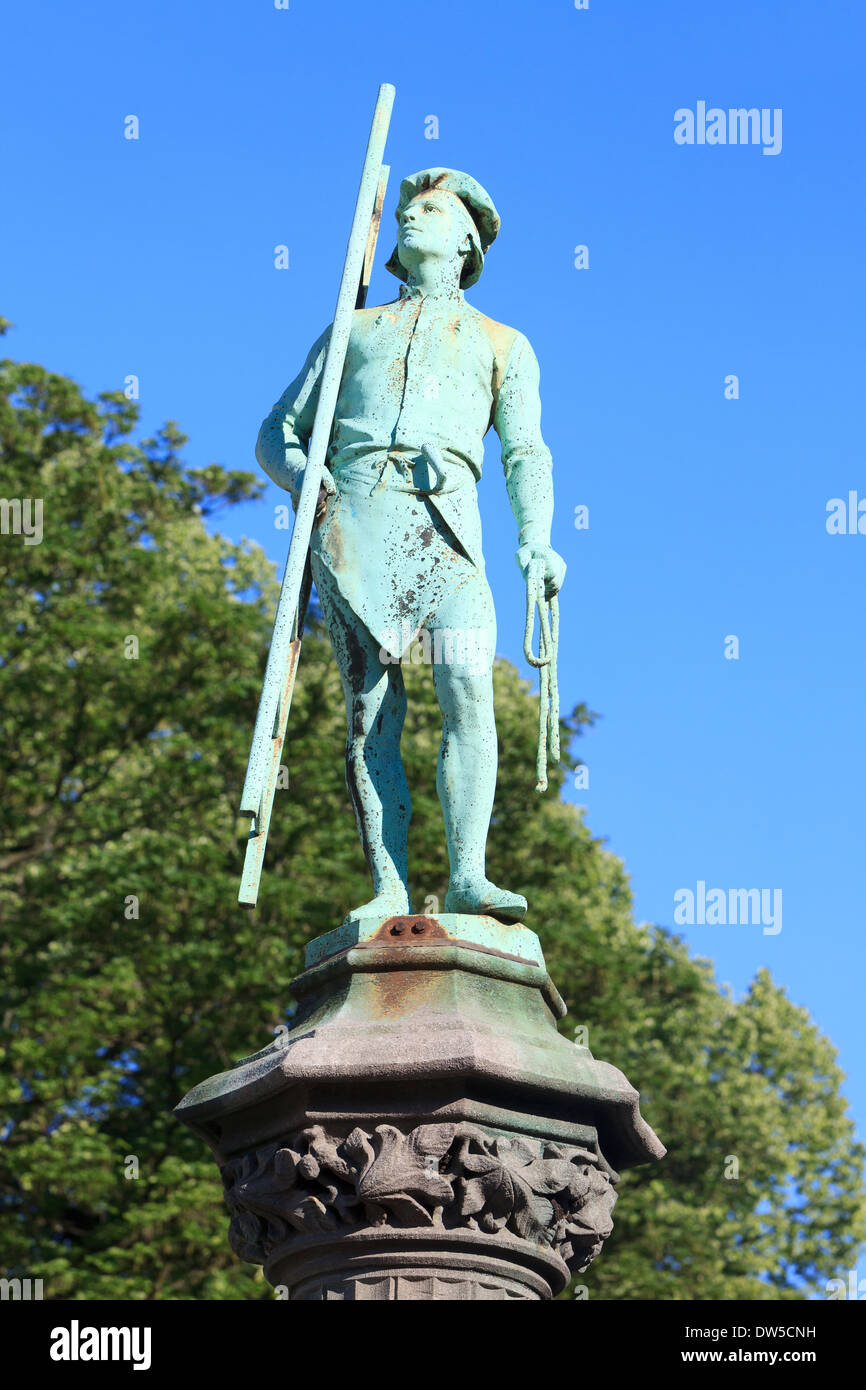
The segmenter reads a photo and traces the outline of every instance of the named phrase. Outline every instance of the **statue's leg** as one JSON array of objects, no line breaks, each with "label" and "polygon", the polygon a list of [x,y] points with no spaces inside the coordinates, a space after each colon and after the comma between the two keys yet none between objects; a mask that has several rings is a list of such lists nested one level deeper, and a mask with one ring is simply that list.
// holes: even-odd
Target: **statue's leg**
[{"label": "statue's leg", "polygon": [[443,810],[450,865],[450,883],[444,906],[446,912],[489,914],[510,921],[520,920],[527,910],[526,898],[496,887],[485,875],[486,843],[495,793],[498,757],[493,695],[492,667],[495,654],[496,628],[492,600],[486,578],[479,573],[439,608],[432,631],[433,680],[444,723],[437,773],[437,789]]},{"label": "statue's leg", "polygon": [[406,695],[400,664],[383,664],[378,644],[360,620],[351,612],[336,592],[324,592],[324,584],[319,591],[345,695],[347,720],[346,780],[367,862],[372,876],[375,898],[348,914],[353,917],[402,914],[411,911],[407,875],[407,846],[411,804],[400,751],[400,742],[406,709]]}]

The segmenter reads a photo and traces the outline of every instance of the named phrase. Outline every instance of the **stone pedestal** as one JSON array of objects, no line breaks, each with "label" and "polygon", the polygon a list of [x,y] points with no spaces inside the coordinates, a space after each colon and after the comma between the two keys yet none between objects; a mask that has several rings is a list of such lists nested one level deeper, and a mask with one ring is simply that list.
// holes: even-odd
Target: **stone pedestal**
[{"label": "stone pedestal", "polygon": [[350,922],[308,945],[305,970],[292,984],[299,1006],[290,1029],[264,1049],[190,1091],[175,1112],[210,1144],[222,1172],[231,1221],[229,1241],[240,1258],[262,1264],[269,1281],[294,1300],[534,1300],[551,1298],[596,1257],[610,1232],[619,1170],[660,1157],[666,1151],[639,1113],[638,1095],[621,1072],[560,1035],[555,1026],[566,1010],[547,973],[537,936],[523,925],[506,926],[486,916],[396,916],[378,924]]}]

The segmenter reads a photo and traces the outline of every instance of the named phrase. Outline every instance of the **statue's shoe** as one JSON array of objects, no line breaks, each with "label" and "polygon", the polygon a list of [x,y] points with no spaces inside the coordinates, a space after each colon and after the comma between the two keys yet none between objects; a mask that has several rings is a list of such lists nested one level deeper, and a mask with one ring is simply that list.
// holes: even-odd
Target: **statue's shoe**
[{"label": "statue's shoe", "polygon": [[477,882],[449,887],[444,904],[444,913],[489,915],[505,922],[520,922],[528,910],[527,900],[522,896],[502,890],[485,878]]},{"label": "statue's shoe", "polygon": [[368,902],[346,914],[345,921],[374,918],[386,919],[391,916],[400,915],[407,915],[412,912],[408,894],[403,888],[381,893]]}]

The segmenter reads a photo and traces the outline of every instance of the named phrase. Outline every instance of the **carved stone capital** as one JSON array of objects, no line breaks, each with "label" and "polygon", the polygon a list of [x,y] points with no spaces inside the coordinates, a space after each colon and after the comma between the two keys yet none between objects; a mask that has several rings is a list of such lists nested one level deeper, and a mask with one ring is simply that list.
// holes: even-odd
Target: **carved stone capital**
[{"label": "carved stone capital", "polygon": [[330,1265],[329,1251],[340,1261],[350,1235],[369,1252],[387,1234],[412,1232],[426,1257],[441,1280],[455,1233],[462,1233],[463,1251],[498,1261],[512,1257],[518,1266],[531,1248],[535,1268],[549,1264],[548,1278],[556,1285],[589,1266],[611,1231],[616,1175],[600,1166],[597,1152],[524,1135],[496,1133],[473,1124],[431,1123],[404,1130],[390,1123],[367,1130],[357,1126],[343,1136],[316,1124],[228,1161],[221,1170],[231,1217],[229,1241],[238,1257],[275,1270],[293,1286],[301,1282],[312,1257]]}]

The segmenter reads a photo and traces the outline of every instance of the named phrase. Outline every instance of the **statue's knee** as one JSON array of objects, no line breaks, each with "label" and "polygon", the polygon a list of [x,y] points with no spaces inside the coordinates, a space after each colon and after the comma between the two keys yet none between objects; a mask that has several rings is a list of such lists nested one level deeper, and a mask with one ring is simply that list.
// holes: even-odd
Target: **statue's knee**
[{"label": "statue's knee", "polygon": [[437,693],[441,710],[448,718],[463,723],[484,723],[493,717],[493,698],[492,683],[489,673],[480,673],[452,668],[437,681]]},{"label": "statue's knee", "polygon": [[388,691],[385,695],[368,698],[364,696],[356,697],[352,703],[349,744],[361,745],[371,739],[377,741],[399,738],[407,708],[406,691]]},{"label": "statue's knee", "polygon": [[352,700],[349,730],[349,745],[356,744],[365,740],[373,729],[380,706],[379,701],[356,695]]},{"label": "statue's knee", "polygon": [[396,729],[401,729],[407,712],[408,703],[405,688],[390,693],[383,707],[383,713]]}]

